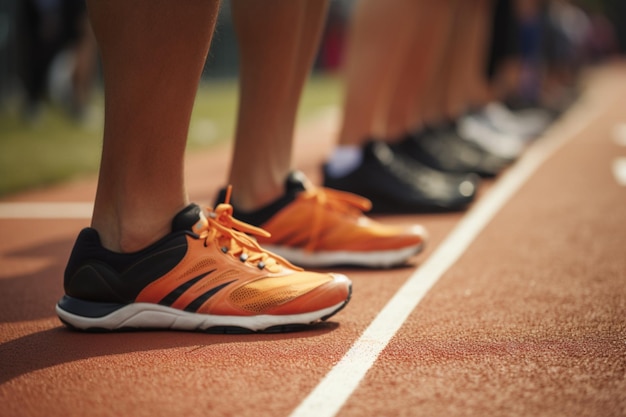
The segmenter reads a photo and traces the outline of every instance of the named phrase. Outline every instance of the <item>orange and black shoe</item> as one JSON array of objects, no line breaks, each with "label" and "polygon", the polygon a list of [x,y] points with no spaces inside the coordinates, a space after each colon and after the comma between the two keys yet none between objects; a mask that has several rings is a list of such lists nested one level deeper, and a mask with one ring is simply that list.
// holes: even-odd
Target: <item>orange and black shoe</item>
[{"label": "orange and black shoe", "polygon": [[346,305],[351,296],[351,283],[347,277],[339,274],[308,272],[292,265],[288,261],[261,248],[250,235],[268,235],[264,231],[234,219],[231,205],[221,204],[205,216],[197,205],[191,204],[174,217],[170,234],[141,251],[129,254],[114,253],[102,247],[98,234],[94,229],[86,228],[79,234],[66,268],[64,282],[65,294],[55,307],[60,320],[70,327],[82,330],[114,330],[132,328],[191,330],[218,332],[246,332],[255,331],[276,332],[297,330],[308,324],[331,317]]},{"label": "orange and black shoe", "polygon": [[[302,173],[295,171],[290,174],[285,183],[285,192],[282,198],[253,213],[239,212],[235,206],[235,215],[248,223],[254,224],[269,232],[272,236],[261,236],[256,239],[262,246],[298,265],[310,267],[353,266],[376,268],[386,268],[404,264],[413,256],[423,250],[427,237],[425,229],[419,225],[405,227],[382,224],[364,215],[371,207],[370,201],[351,193],[313,186]],[[221,190],[218,201],[224,201],[225,190]]]}]

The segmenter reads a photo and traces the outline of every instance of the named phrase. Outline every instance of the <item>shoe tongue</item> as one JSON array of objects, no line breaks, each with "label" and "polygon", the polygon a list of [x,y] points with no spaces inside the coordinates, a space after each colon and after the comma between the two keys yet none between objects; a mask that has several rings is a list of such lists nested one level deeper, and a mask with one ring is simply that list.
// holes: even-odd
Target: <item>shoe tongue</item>
[{"label": "shoe tongue", "polygon": [[201,209],[198,205],[192,203],[183,209],[176,215],[172,221],[172,232],[182,231],[189,230],[196,232],[197,227],[193,227],[200,223],[204,224],[206,221]]}]

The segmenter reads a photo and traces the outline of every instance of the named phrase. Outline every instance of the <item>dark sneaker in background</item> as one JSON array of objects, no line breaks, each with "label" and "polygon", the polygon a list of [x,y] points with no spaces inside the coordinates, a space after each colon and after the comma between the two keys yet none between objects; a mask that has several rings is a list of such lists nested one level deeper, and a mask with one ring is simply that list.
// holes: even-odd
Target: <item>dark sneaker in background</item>
[{"label": "dark sneaker in background", "polygon": [[436,170],[450,173],[461,174],[474,173],[483,177],[495,177],[514,160],[495,155],[475,144],[460,137],[457,132],[454,124],[446,124],[432,128],[428,128],[407,136],[396,144],[391,145],[396,152],[404,154]]},{"label": "dark sneaker in background", "polygon": [[473,200],[477,192],[479,177],[474,174],[457,174],[443,172],[432,168],[391,147],[383,141],[370,141],[364,146],[362,162],[359,167],[343,177],[332,177],[324,168],[324,187],[350,192],[365,197],[372,202],[372,213],[417,213],[455,211],[465,209]]}]

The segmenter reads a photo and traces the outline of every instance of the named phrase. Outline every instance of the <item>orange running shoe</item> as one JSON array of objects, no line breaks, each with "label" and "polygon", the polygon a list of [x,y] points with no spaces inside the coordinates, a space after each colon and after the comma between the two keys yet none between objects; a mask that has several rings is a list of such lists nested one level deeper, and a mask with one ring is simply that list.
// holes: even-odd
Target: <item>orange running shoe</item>
[{"label": "orange running shoe", "polygon": [[326,320],[344,307],[350,299],[351,282],[343,275],[306,272],[262,248],[248,234],[267,236],[264,231],[233,219],[231,205],[221,204],[206,217],[197,205],[192,204],[176,215],[172,223],[172,233],[141,251],[129,254],[111,252],[102,247],[98,234],[94,229],[86,228],[79,234],[66,268],[64,282],[65,294],[57,304],[56,311],[61,321],[71,327],[82,330],[113,330],[125,328],[153,328],[223,332],[260,331],[270,332],[295,330],[318,320]]},{"label": "orange running shoe", "polygon": [[[426,230],[422,226],[416,225],[408,228],[385,225],[366,217],[363,213],[371,208],[369,200],[350,193],[313,186],[301,172],[293,172],[286,181],[286,192],[280,203],[272,204],[263,210],[265,218],[258,225],[272,236],[261,236],[256,239],[262,246],[298,265],[309,267],[325,267],[341,265],[349,265],[378,268],[390,267],[402,264],[423,249],[427,236]],[[253,221],[249,213],[236,213],[237,217],[242,216],[249,222]],[[224,190],[218,199],[224,200]]]}]

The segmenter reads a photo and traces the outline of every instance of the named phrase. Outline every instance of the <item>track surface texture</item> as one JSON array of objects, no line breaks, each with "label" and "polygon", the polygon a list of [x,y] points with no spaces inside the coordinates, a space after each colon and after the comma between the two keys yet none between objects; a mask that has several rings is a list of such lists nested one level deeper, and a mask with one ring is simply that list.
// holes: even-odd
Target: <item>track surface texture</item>
[{"label": "track surface texture", "polygon": [[[405,267],[388,270],[339,269],[355,282],[351,304],[328,322],[304,331],[282,334],[221,335],[162,331],[83,334],[65,328],[54,315],[54,305],[62,294],[62,272],[78,230],[87,224],[95,189],[95,177],[0,200],[0,414],[4,417],[31,416],[169,416],[252,416],[259,417],[318,416],[626,416],[626,190],[615,169],[626,156],[626,140],[620,145],[619,133],[626,131],[626,65],[617,63],[590,71],[578,101],[504,174],[484,184],[479,199],[468,212],[439,215],[383,216],[382,221],[401,224],[422,223],[432,235],[428,248]],[[298,132],[295,157],[297,166],[319,184],[319,166],[332,146],[338,123],[336,111],[302,125]],[[230,148],[188,155],[188,186],[193,200],[210,205],[217,189],[223,186]]]}]

